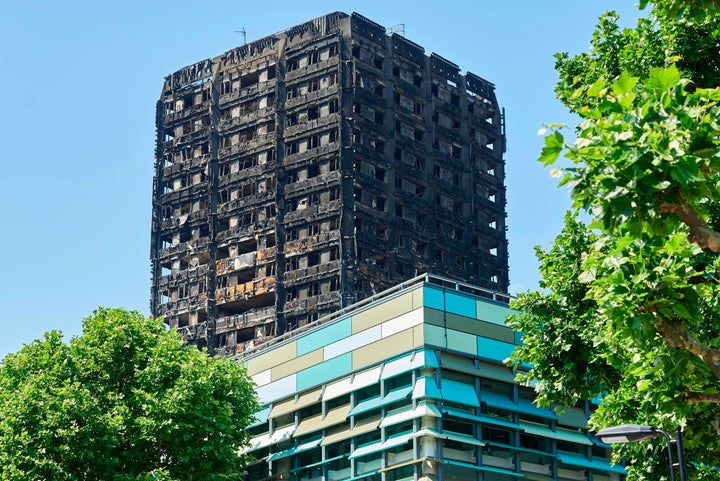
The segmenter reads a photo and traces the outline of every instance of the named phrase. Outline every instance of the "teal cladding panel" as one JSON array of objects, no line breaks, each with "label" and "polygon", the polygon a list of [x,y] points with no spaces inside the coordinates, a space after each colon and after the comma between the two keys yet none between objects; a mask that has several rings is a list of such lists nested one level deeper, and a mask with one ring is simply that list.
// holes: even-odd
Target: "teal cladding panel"
[{"label": "teal cladding panel", "polygon": [[427,285],[423,287],[423,292],[424,306],[429,307],[443,311],[445,307],[444,297],[444,293],[442,289],[431,287]]},{"label": "teal cladding panel", "polygon": [[538,407],[530,401],[522,399],[516,404],[507,397],[498,393],[490,392],[481,392],[481,400],[490,406],[508,410],[511,411],[549,419],[557,419],[557,417],[550,409]]},{"label": "teal cladding panel", "polygon": [[346,353],[297,373],[297,391],[302,391],[348,373],[352,371],[352,353]]},{"label": "teal cladding panel", "polygon": [[447,312],[456,314],[471,318],[476,318],[476,300],[474,299],[457,293],[446,291],[445,294],[446,308]]},{"label": "teal cladding panel", "polygon": [[515,429],[520,429],[520,426],[516,423],[510,422],[505,419],[491,415],[475,415],[463,410],[443,407],[442,412],[453,416],[472,421],[485,423]]},{"label": "teal cladding panel", "polygon": [[516,406],[514,402],[506,396],[498,393],[492,392],[486,392],[482,391],[480,395],[481,401],[485,403],[489,406],[506,410],[511,411],[516,411]]},{"label": "teal cladding panel", "polygon": [[515,346],[512,344],[481,337],[477,337],[478,349],[478,355],[483,357],[502,362],[510,356]]},{"label": "teal cladding panel", "polygon": [[322,437],[320,437],[315,439],[304,442],[295,447],[279,452],[270,455],[267,459],[267,461],[271,461],[306,451],[318,446],[322,442]]},{"label": "teal cladding panel", "polygon": [[621,474],[627,474],[626,471],[622,465],[614,465],[609,463],[608,460],[600,458],[598,459],[589,460],[582,456],[565,453],[558,454],[558,459],[564,464],[598,470],[613,472]]},{"label": "teal cladding panel", "polygon": [[351,335],[351,316],[324,327],[313,331],[297,339],[297,356],[301,356],[312,351],[316,350],[338,341]]},{"label": "teal cladding panel", "polygon": [[440,366],[437,356],[435,352],[436,351],[429,350],[425,350],[424,353],[425,357],[425,361],[424,365],[428,367],[430,367],[439,368]]},{"label": "teal cladding panel", "polygon": [[549,419],[557,420],[557,416],[551,409],[539,407],[530,400],[523,399],[519,399],[516,411],[532,415]]},{"label": "teal cladding panel", "polygon": [[446,379],[441,380],[442,385],[441,390],[443,400],[453,402],[453,403],[467,405],[475,407],[479,407],[480,405],[474,386],[459,382]]},{"label": "teal cladding panel", "polygon": [[583,434],[579,432],[573,431],[559,430],[553,431],[548,427],[543,425],[539,425],[520,422],[521,429],[528,434],[554,439],[566,442],[579,444],[589,446],[593,444],[592,441]]},{"label": "teal cladding panel", "polygon": [[355,416],[403,399],[408,398],[413,390],[413,386],[408,386],[390,392],[383,397],[378,397],[366,400],[359,403],[351,410],[348,416]]},{"label": "teal cladding panel", "polygon": [[384,441],[378,441],[356,448],[348,458],[349,459],[353,459],[380,451],[387,450],[393,447],[399,446],[404,444],[413,438],[413,432],[408,433],[402,433],[389,438]]}]

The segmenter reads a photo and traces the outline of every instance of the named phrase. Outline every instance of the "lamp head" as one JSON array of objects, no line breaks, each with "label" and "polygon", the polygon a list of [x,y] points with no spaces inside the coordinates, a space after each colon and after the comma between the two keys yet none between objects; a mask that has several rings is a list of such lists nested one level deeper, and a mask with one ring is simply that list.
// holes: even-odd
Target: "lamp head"
[{"label": "lamp head", "polygon": [[598,440],[607,444],[635,442],[650,439],[662,433],[653,426],[649,426],[634,424],[622,424],[622,425],[601,429],[594,435]]}]

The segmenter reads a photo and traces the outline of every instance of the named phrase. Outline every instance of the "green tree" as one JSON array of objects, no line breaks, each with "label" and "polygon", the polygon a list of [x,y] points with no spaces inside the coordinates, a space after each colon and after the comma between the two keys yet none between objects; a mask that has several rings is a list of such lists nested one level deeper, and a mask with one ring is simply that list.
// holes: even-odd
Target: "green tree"
[{"label": "green tree", "polygon": [[[720,245],[720,40],[719,3],[714,1],[659,0],[652,3],[652,13],[634,29],[619,30],[615,14],[603,15],[593,37],[591,52],[570,58],[566,53],[556,56],[560,80],[555,93],[581,119],[572,142],[564,138],[562,126],[550,125],[540,160],[547,165],[555,164],[562,152],[573,165],[552,170],[571,191],[574,206],[590,218],[588,228],[568,216],[565,228],[548,252],[538,250],[543,291],[522,294],[513,305],[521,311],[512,326],[525,333],[525,345],[514,352],[514,363],[526,362],[534,366],[523,378],[536,380],[541,402],[571,405],[576,399],[603,393],[603,402],[590,422],[597,428],[627,422],[652,424],[672,431],[677,424],[685,427],[686,447],[696,476],[719,479],[718,471],[702,466],[720,466],[720,313],[718,276]],[[626,446],[618,452],[633,458],[632,480],[668,474],[662,467],[648,474],[662,452],[663,440]]]},{"label": "green tree", "polygon": [[168,331],[160,320],[146,318],[137,312],[100,308],[83,322],[83,334],[64,344],[61,333],[55,331],[9,355],[0,364],[0,480],[114,480],[118,481],[183,480],[237,480],[246,460],[238,455],[238,449],[248,441],[247,428],[258,406],[253,386],[242,366],[230,360],[213,358],[184,343],[176,331]]}]

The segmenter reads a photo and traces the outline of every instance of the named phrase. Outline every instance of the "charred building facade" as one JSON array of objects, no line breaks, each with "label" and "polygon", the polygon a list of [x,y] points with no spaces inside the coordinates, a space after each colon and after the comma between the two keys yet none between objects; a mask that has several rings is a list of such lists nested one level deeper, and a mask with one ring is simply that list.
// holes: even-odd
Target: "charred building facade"
[{"label": "charred building facade", "polygon": [[151,249],[152,275],[151,312],[182,331],[187,339],[217,354],[230,356],[427,271],[502,292],[508,291],[508,260],[505,230],[504,127],[493,84],[469,72],[463,75],[455,64],[394,33],[360,15],[335,12],[189,66],[167,76],[158,105]]}]

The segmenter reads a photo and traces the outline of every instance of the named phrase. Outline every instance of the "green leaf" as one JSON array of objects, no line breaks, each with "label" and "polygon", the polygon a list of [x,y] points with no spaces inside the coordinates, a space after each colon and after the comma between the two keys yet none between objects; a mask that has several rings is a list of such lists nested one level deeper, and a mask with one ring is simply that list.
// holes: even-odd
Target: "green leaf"
[{"label": "green leaf", "polygon": [[645,86],[652,90],[661,91],[666,91],[673,88],[679,84],[681,79],[681,74],[674,64],[666,68],[651,68],[649,78],[645,81]]},{"label": "green leaf", "polygon": [[670,171],[671,176],[681,186],[686,186],[691,181],[702,181],[703,179],[697,164],[688,159],[683,159],[677,163],[677,166]]},{"label": "green leaf", "polygon": [[617,95],[622,95],[626,94],[630,92],[634,89],[638,82],[638,78],[633,76],[628,73],[624,71],[613,85],[613,92]]},{"label": "green leaf", "polygon": [[564,142],[562,134],[557,130],[545,136],[545,144],[542,150],[539,160],[546,167],[556,162],[563,148]]},{"label": "green leaf", "polygon": [[588,97],[598,97],[604,94],[606,85],[605,79],[600,78],[593,83],[588,89],[587,94]]},{"label": "green leaf", "polygon": [[595,280],[596,278],[595,272],[591,270],[587,270],[589,271],[584,271],[579,274],[578,278],[578,282],[583,283],[589,283]]}]

